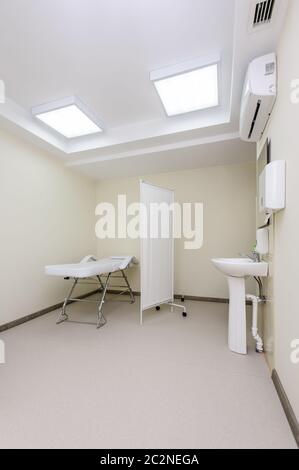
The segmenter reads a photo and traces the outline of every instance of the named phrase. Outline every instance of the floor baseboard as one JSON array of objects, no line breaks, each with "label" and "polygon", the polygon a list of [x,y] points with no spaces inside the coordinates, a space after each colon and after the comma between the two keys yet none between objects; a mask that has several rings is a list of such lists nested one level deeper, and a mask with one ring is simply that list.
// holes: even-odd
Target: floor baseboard
[{"label": "floor baseboard", "polygon": [[[223,303],[227,304],[229,303],[229,299],[222,298],[206,297],[195,296],[187,295],[181,295],[177,294],[173,297],[176,299],[180,299],[184,298],[184,300],[194,301],[207,302]],[[120,290],[116,290],[110,289],[109,288],[108,293],[117,293],[121,292]],[[142,294],[138,291],[133,291],[134,295],[139,297]]]},{"label": "floor baseboard", "polygon": [[295,439],[299,449],[299,424],[289,400],[275,368],[272,373],[272,379],[286,416],[289,423]]},{"label": "floor baseboard", "polygon": [[[56,310],[62,307],[63,301],[41,310],[7,323],[0,326],[0,332],[7,330],[20,325],[24,323]],[[184,300],[206,302],[224,303],[227,304],[230,300],[222,298],[207,297],[203,297],[187,295],[174,295],[175,299],[180,299],[184,298]],[[95,290],[88,293],[82,295],[77,298],[83,299],[98,293],[98,290]],[[109,288],[108,293],[119,293],[122,291],[110,289]],[[140,291],[134,291],[134,296],[140,296]],[[69,304],[70,304],[74,301],[70,301]]]},{"label": "floor baseboard", "polygon": [[204,297],[188,295],[174,295],[175,299],[180,299],[184,298],[184,300],[195,301],[206,302],[225,303],[225,304],[229,303],[229,299],[220,298],[208,297]]}]

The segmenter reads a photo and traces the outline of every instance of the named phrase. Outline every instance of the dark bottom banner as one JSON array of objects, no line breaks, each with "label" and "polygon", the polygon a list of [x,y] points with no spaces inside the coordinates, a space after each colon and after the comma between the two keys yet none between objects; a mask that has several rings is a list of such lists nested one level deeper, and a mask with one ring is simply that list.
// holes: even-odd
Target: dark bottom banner
[{"label": "dark bottom banner", "polygon": [[79,465],[90,468],[113,467],[117,466],[126,469],[133,469],[143,467],[147,468],[150,466],[183,466],[199,468],[207,468],[207,466],[218,462],[222,465],[226,463],[230,464],[230,466],[247,464],[252,463],[252,466],[256,464],[257,459],[266,458],[268,465],[272,459],[276,461],[278,452],[284,453],[284,465],[289,461],[298,464],[299,455],[296,451],[282,451],[276,450],[272,451],[262,450],[200,450],[196,449],[182,450],[149,449],[127,450],[118,449],[106,450],[101,449],[83,450],[78,449],[70,450],[66,449],[62,450],[39,449],[37,450],[30,449],[26,450],[4,450],[0,451],[0,460],[4,461],[8,456],[10,464],[19,460],[22,465],[27,464],[31,465],[38,464],[38,466],[63,464],[64,459],[68,465],[72,464]]}]

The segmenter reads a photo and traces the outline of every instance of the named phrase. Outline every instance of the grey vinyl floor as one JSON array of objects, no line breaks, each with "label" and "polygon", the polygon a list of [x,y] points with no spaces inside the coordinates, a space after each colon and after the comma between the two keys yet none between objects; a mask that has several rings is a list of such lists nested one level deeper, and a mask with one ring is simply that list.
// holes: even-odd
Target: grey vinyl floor
[{"label": "grey vinyl floor", "polygon": [[[297,448],[273,385],[263,355],[256,354],[253,342],[248,338],[249,355],[242,356],[231,353],[227,346],[227,305],[201,302],[186,302],[189,315],[187,319],[182,318],[180,311],[170,312],[169,307],[162,307],[161,312],[151,311],[145,313],[144,326],[139,326],[139,304],[113,303],[104,305],[108,325],[98,330],[91,323],[95,321],[94,304],[73,304],[69,308],[73,321],[55,325],[56,311],[0,334],[6,345],[6,363],[0,366],[0,448],[236,448]],[[87,324],[76,323],[83,319]]]}]

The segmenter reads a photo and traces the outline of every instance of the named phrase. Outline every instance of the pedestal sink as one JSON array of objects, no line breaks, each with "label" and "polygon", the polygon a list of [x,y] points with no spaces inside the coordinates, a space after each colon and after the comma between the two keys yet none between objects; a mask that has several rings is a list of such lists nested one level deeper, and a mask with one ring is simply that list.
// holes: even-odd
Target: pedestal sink
[{"label": "pedestal sink", "polygon": [[227,276],[229,288],[229,322],[228,343],[231,351],[241,354],[247,354],[246,327],[246,319],[245,278],[251,276],[266,277],[268,274],[268,263],[264,262],[256,262],[248,258],[231,258],[229,259],[223,258],[212,259],[212,262],[218,270]]}]

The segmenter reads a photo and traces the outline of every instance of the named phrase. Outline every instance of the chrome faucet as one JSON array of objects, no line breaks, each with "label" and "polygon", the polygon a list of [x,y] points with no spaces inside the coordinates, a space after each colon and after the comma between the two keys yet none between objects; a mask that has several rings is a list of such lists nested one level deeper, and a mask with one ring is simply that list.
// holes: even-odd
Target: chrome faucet
[{"label": "chrome faucet", "polygon": [[255,251],[252,251],[251,254],[244,254],[246,255],[239,253],[239,256],[248,258],[250,259],[254,262],[260,262],[260,254]]}]

